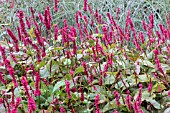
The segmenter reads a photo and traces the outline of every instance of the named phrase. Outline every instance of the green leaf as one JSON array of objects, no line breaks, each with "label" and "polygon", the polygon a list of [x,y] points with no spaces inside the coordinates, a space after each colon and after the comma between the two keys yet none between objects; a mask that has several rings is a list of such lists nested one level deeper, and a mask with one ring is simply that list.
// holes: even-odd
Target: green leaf
[{"label": "green leaf", "polygon": [[78,74],[79,73],[84,72],[84,68],[85,67],[81,66],[77,68],[76,69],[74,73],[74,75]]},{"label": "green leaf", "polygon": [[92,34],[92,37],[98,38],[102,38],[103,36],[103,34]]},{"label": "green leaf", "polygon": [[71,96],[73,100],[77,100],[78,99],[77,95],[72,93]]},{"label": "green leaf", "polygon": [[61,86],[65,86],[65,80],[60,80],[62,81],[57,82],[54,87],[52,93],[54,93],[57,89],[58,91]]},{"label": "green leaf", "polygon": [[107,103],[104,107],[102,112],[104,113],[109,111],[110,110],[117,108],[116,102],[117,101],[113,100],[112,101]]},{"label": "green leaf", "polygon": [[88,41],[90,45],[90,46],[94,46],[95,45],[95,41],[91,39],[89,40]]},{"label": "green leaf", "polygon": [[141,75],[137,76],[139,77],[139,82],[149,82],[149,79],[146,74]]},{"label": "green leaf", "polygon": [[156,101],[157,100],[151,99],[147,99],[149,100],[145,100],[151,103],[156,109],[162,109],[160,108],[164,106],[163,105],[159,105],[161,104]]},{"label": "green leaf", "polygon": [[40,69],[41,67],[45,66],[45,61],[41,61],[40,63],[36,65],[36,70]]},{"label": "green leaf", "polygon": [[55,47],[54,49],[59,51],[63,50],[64,47]]},{"label": "green leaf", "polygon": [[40,74],[41,78],[45,78],[51,75],[50,74],[50,73],[47,69],[47,67],[44,67],[44,68],[40,70]]},{"label": "green leaf", "polygon": [[81,59],[83,56],[82,54],[77,54],[77,60]]},{"label": "green leaf", "polygon": [[59,68],[58,64],[56,62],[53,66],[52,64],[51,73],[52,75],[55,74],[56,70],[60,69]]},{"label": "green leaf", "polygon": [[151,52],[147,54],[148,59],[151,60],[155,57],[154,56],[153,52]]},{"label": "green leaf", "polygon": [[165,89],[167,88],[161,83],[156,83],[153,87],[153,91],[156,92],[160,92]]},{"label": "green leaf", "polygon": [[170,70],[170,66],[167,64],[163,64],[161,63],[162,68],[164,72],[168,72],[166,71]]},{"label": "green leaf", "polygon": [[52,102],[53,98],[53,95],[47,98],[48,103],[49,102]]},{"label": "green leaf", "polygon": [[[155,98],[156,95],[154,94],[150,95],[150,93],[146,90],[142,92],[142,101],[147,100],[145,101]],[[134,97],[134,99],[136,99],[139,93],[139,91],[137,91]]]},{"label": "green leaf", "polygon": [[151,62],[147,60],[143,60],[143,65],[150,67],[155,68],[155,67]]},{"label": "green leaf", "polygon": [[146,100],[151,98],[152,100],[152,97],[150,97],[150,93],[148,91],[144,91],[143,93],[142,91],[142,101]]},{"label": "green leaf", "polygon": [[22,96],[20,94],[21,91],[19,87],[17,87],[16,89],[15,87],[14,94],[16,97]]},{"label": "green leaf", "polygon": [[108,75],[105,79],[104,85],[105,84],[112,84],[115,80],[114,76],[112,75]]},{"label": "green leaf", "polygon": [[69,59],[65,59],[64,61],[64,65],[70,65],[71,64],[71,60]]}]

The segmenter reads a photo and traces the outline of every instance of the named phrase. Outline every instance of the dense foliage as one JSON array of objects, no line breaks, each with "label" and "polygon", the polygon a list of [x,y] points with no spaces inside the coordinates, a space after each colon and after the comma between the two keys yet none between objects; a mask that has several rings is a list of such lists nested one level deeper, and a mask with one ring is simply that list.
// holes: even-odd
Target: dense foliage
[{"label": "dense foliage", "polygon": [[[0,104],[4,106],[6,112],[11,113],[40,112],[55,113],[59,112],[64,113],[68,112],[75,113],[108,113],[112,112],[117,113],[137,113],[162,112],[170,106],[170,31],[170,14],[166,13],[163,23],[156,23],[159,16],[158,12],[151,12],[148,16],[140,14],[140,17],[146,17],[147,22],[144,19],[138,22],[130,16],[135,16],[135,11],[127,10],[122,13],[121,8],[117,8],[116,11],[105,10],[105,13],[99,13],[103,11],[94,8],[93,4],[86,0],[82,1],[81,7],[71,15],[71,19],[64,17],[57,20],[56,16],[61,10],[59,6],[62,6],[58,0],[54,0],[53,7],[47,5],[44,10],[40,12],[36,11],[34,7],[30,7],[29,11],[25,12],[20,9],[16,11],[16,23],[12,22],[13,26],[8,27],[3,25],[2,35],[3,39],[0,44],[0,51],[1,55],[0,59]],[[108,6],[112,3],[108,3],[104,6]]]}]

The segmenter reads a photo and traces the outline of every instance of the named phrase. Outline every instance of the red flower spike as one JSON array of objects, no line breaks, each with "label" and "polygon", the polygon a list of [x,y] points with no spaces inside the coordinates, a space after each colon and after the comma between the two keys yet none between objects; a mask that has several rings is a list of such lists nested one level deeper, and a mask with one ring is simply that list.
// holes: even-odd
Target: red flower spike
[{"label": "red flower spike", "polygon": [[127,107],[128,107],[129,110],[133,109],[132,108],[132,102],[131,104],[132,96],[130,95],[130,91],[128,90],[127,90],[126,102],[125,102]]},{"label": "red flower spike", "polygon": [[10,112],[14,113],[18,113],[18,107],[22,100],[21,97],[17,97],[16,99],[16,103],[12,106],[12,111]]},{"label": "red flower spike", "polygon": [[60,113],[66,113],[65,109],[61,106],[60,107]]},{"label": "red flower spike", "polygon": [[18,62],[14,54],[10,53],[10,55],[13,61],[16,63]]},{"label": "red flower spike", "polygon": [[26,23],[29,30],[31,28],[31,24],[28,19],[29,18],[24,19],[26,20]]},{"label": "red flower spike", "polygon": [[99,80],[99,86],[102,86],[103,85],[103,81],[101,77]]},{"label": "red flower spike", "polygon": [[6,84],[7,83],[3,76],[3,74],[4,73],[0,72],[0,81],[4,84]]},{"label": "red flower spike", "polygon": [[59,0],[54,0],[54,11],[57,12],[58,12],[58,6]]},{"label": "red flower spike", "polygon": [[22,86],[23,86],[27,96],[29,97],[30,96],[29,93],[29,88],[27,80],[25,76],[23,76],[21,82],[22,82]]},{"label": "red flower spike", "polygon": [[12,66],[9,65],[7,68],[9,73],[12,78],[12,80],[14,84],[15,87],[18,87],[18,84],[14,74],[14,68],[13,70]]},{"label": "red flower spike", "polygon": [[117,106],[121,105],[120,104],[120,100],[119,102],[120,96],[120,95],[116,90],[114,91],[113,92],[113,93],[115,97]]},{"label": "red flower spike", "polygon": [[148,86],[148,92],[151,92],[152,88],[152,83],[149,83]]},{"label": "red flower spike", "polygon": [[50,11],[50,7],[48,5],[44,11],[44,23],[46,27],[47,30],[50,30],[51,28],[51,21],[52,19]]},{"label": "red flower spike", "polygon": [[36,72],[36,77],[35,84],[35,88],[34,95],[36,96],[40,96],[41,93],[40,88],[40,76],[38,72]]},{"label": "red flower spike", "polygon": [[14,42],[14,43],[18,43],[18,40],[14,34],[11,29],[7,28],[7,32],[10,37],[11,37]]},{"label": "red flower spike", "polygon": [[100,102],[100,95],[98,93],[95,98],[95,100],[96,112],[94,113],[101,113],[100,110],[99,106]]},{"label": "red flower spike", "polygon": [[84,0],[84,8],[83,9],[86,13],[87,9],[87,4],[88,6],[87,0]]},{"label": "red flower spike", "polygon": [[42,24],[43,22],[44,24],[44,19],[42,14],[39,12],[38,11],[38,16]]},{"label": "red flower spike", "polygon": [[29,96],[28,99],[28,109],[29,113],[33,113],[36,109],[36,104],[33,98],[34,97]]},{"label": "red flower spike", "polygon": [[145,21],[143,19],[142,22],[143,28],[146,32],[147,30],[147,25]]},{"label": "red flower spike", "polygon": [[19,27],[17,25],[18,37],[21,42],[22,37],[21,36],[21,32]]},{"label": "red flower spike", "polygon": [[40,32],[36,29],[35,28],[34,32],[37,38],[36,38],[38,43],[39,43],[40,46],[44,46],[44,43],[40,35]]},{"label": "red flower spike", "polygon": [[67,97],[68,98],[70,99],[71,98],[70,89],[70,84],[68,80],[65,80],[66,87]]},{"label": "red flower spike", "polygon": [[54,28],[54,39],[57,40],[58,38],[58,25],[55,25]]},{"label": "red flower spike", "polygon": [[30,10],[32,15],[33,20],[34,18],[34,14],[35,12],[33,8],[31,6]]},{"label": "red flower spike", "polygon": [[149,28],[152,29],[153,29],[154,25],[154,15],[152,13],[149,17],[150,23]]}]

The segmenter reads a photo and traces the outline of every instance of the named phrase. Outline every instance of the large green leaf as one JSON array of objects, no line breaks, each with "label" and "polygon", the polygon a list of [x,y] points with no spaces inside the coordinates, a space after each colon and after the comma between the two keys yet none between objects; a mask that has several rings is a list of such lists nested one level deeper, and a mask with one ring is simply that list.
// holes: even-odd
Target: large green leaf
[{"label": "large green leaf", "polygon": [[65,80],[60,80],[62,81],[58,81],[55,85],[52,92],[53,94],[57,89],[58,91],[61,86],[65,86]]},{"label": "large green leaf", "polygon": [[163,108],[163,105],[162,105],[155,100],[153,99],[147,99],[146,101],[150,102],[156,109],[160,109]]},{"label": "large green leaf", "polygon": [[110,110],[117,108],[116,102],[117,101],[113,100],[109,102],[104,106],[104,107],[102,111],[104,113],[109,111]]},{"label": "large green leaf", "polygon": [[77,58],[78,60],[82,58],[84,56],[81,54],[77,54]]},{"label": "large green leaf", "polygon": [[[139,75],[138,77],[139,79],[138,78],[139,82],[149,82],[149,79],[146,74],[142,74],[144,75]],[[148,74],[148,76],[149,76],[149,75]]]},{"label": "large green leaf", "polygon": [[44,67],[44,68],[40,70],[40,74],[41,78],[45,78],[49,76],[50,76],[50,72],[48,71],[47,67]]},{"label": "large green leaf", "polygon": [[114,76],[109,74],[109,76],[108,74],[106,78],[105,79],[104,84],[110,84],[114,83],[115,79],[115,77]]},{"label": "large green leaf", "polygon": [[153,86],[152,90],[153,88],[153,92],[160,92],[165,89],[166,89],[165,85],[161,83],[157,83]]},{"label": "large green leaf", "polygon": [[89,40],[88,41],[90,45],[90,46],[94,46],[95,45],[95,41],[91,39]]},{"label": "large green leaf", "polygon": [[154,66],[152,62],[151,64],[151,62],[147,60],[144,60],[142,61],[143,65],[154,68],[156,67]]},{"label": "large green leaf", "polygon": [[74,75],[76,75],[76,74],[84,72],[84,68],[85,67],[81,66],[75,69],[77,70],[74,71]]}]

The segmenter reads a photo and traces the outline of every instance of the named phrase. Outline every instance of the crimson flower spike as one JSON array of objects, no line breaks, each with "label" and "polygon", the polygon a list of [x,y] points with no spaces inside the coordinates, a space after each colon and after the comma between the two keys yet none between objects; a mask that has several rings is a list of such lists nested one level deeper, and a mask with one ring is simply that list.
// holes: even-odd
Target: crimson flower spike
[{"label": "crimson flower spike", "polygon": [[36,76],[35,85],[36,90],[35,88],[34,95],[36,96],[40,96],[41,93],[40,88],[40,77],[39,72],[36,72]]},{"label": "crimson flower spike", "polygon": [[4,84],[8,83],[7,82],[4,78],[3,75],[2,71],[1,73],[0,71],[0,81]]},{"label": "crimson flower spike", "polygon": [[76,40],[74,40],[73,43],[73,52],[72,52],[75,56],[77,52],[77,48],[78,48],[76,44]]},{"label": "crimson flower spike", "polygon": [[78,24],[79,18],[78,11],[75,15],[76,24]]},{"label": "crimson flower spike", "polygon": [[14,34],[11,29],[7,28],[7,32],[8,34],[12,39],[15,43],[18,43],[18,40]]},{"label": "crimson flower spike", "polygon": [[33,20],[35,16],[34,15],[35,12],[33,8],[31,6],[30,10],[32,15]]},{"label": "crimson flower spike", "polygon": [[153,29],[154,25],[154,15],[152,13],[149,17],[150,23],[149,27],[151,28],[149,29]]},{"label": "crimson flower spike", "polygon": [[54,11],[57,12],[58,12],[58,6],[59,0],[54,0]]},{"label": "crimson flower spike", "polygon": [[116,10],[116,19],[118,20],[120,12],[120,8],[118,7]]},{"label": "crimson flower spike", "polygon": [[40,46],[44,46],[44,43],[42,39],[41,38],[39,31],[36,29],[35,28],[34,32],[37,38],[37,42],[38,42]]},{"label": "crimson flower spike", "polygon": [[28,99],[28,109],[29,113],[33,113],[36,109],[37,107],[36,106],[35,99],[34,101],[33,97],[29,96]]},{"label": "crimson flower spike", "polygon": [[143,44],[144,44],[145,40],[144,35],[142,32],[139,32],[139,36]]},{"label": "crimson flower spike", "polygon": [[125,28],[125,32],[128,33],[129,32],[128,28],[130,16],[130,10],[128,10],[126,18]]},{"label": "crimson flower spike", "polygon": [[41,22],[44,23],[44,19],[41,13],[39,12],[38,11],[38,16]]},{"label": "crimson flower spike", "polygon": [[89,4],[87,4],[88,9],[90,13],[90,14],[94,15],[94,13]]},{"label": "crimson flower spike", "polygon": [[143,20],[142,21],[143,28],[146,32],[147,30],[147,26],[148,26],[146,22]]},{"label": "crimson flower spike", "polygon": [[95,98],[95,103],[96,109],[96,113],[101,113],[99,106],[100,102],[100,95],[98,93]]},{"label": "crimson flower spike", "polygon": [[51,21],[52,19],[50,11],[50,7],[48,5],[44,11],[44,23],[46,27],[47,30],[50,30],[51,28]]},{"label": "crimson flower spike", "polygon": [[67,80],[65,80],[66,87],[67,97],[68,98],[70,99],[71,98],[70,89],[70,82]]},{"label": "crimson flower spike", "polygon": [[58,25],[54,25],[54,39],[57,40],[58,38]]},{"label": "crimson flower spike", "polygon": [[19,10],[17,14],[17,15],[19,19],[21,32],[23,34],[26,36],[28,36],[28,33],[26,32],[24,20],[23,21],[24,16],[24,12],[21,10]]},{"label": "crimson flower spike", "polygon": [[130,111],[132,108],[132,102],[131,104],[132,96],[130,95],[130,91],[128,90],[125,92],[127,93],[126,100],[126,105]]},{"label": "crimson flower spike", "polygon": [[112,20],[112,18],[110,12],[107,12],[107,17],[110,19],[108,20]]},{"label": "crimson flower spike", "polygon": [[150,83],[148,85],[148,92],[151,92],[152,88],[152,81],[150,77]]},{"label": "crimson flower spike", "polygon": [[27,17],[25,18],[28,29],[32,28],[31,27],[31,24]]},{"label": "crimson flower spike", "polygon": [[19,40],[21,41],[22,40],[21,31],[19,27],[20,26],[17,26],[18,36]]},{"label": "crimson flower spike", "polygon": [[12,81],[13,81],[15,87],[19,87],[18,86],[17,80],[14,74],[15,73],[13,68],[11,68],[13,67],[9,65],[7,68],[8,68],[8,71],[11,77],[12,77]]},{"label": "crimson flower spike", "polygon": [[22,98],[21,97],[17,97],[16,100],[15,104],[12,106],[12,113],[18,113],[18,107],[20,104],[22,100]]},{"label": "crimson flower spike", "polygon": [[86,13],[87,9],[87,4],[88,6],[87,0],[84,0],[84,8],[83,9]]},{"label": "crimson flower spike", "polygon": [[120,100],[119,102],[120,96],[120,95],[116,90],[114,91],[113,92],[113,93],[115,97],[117,106],[121,105],[120,104]]}]

